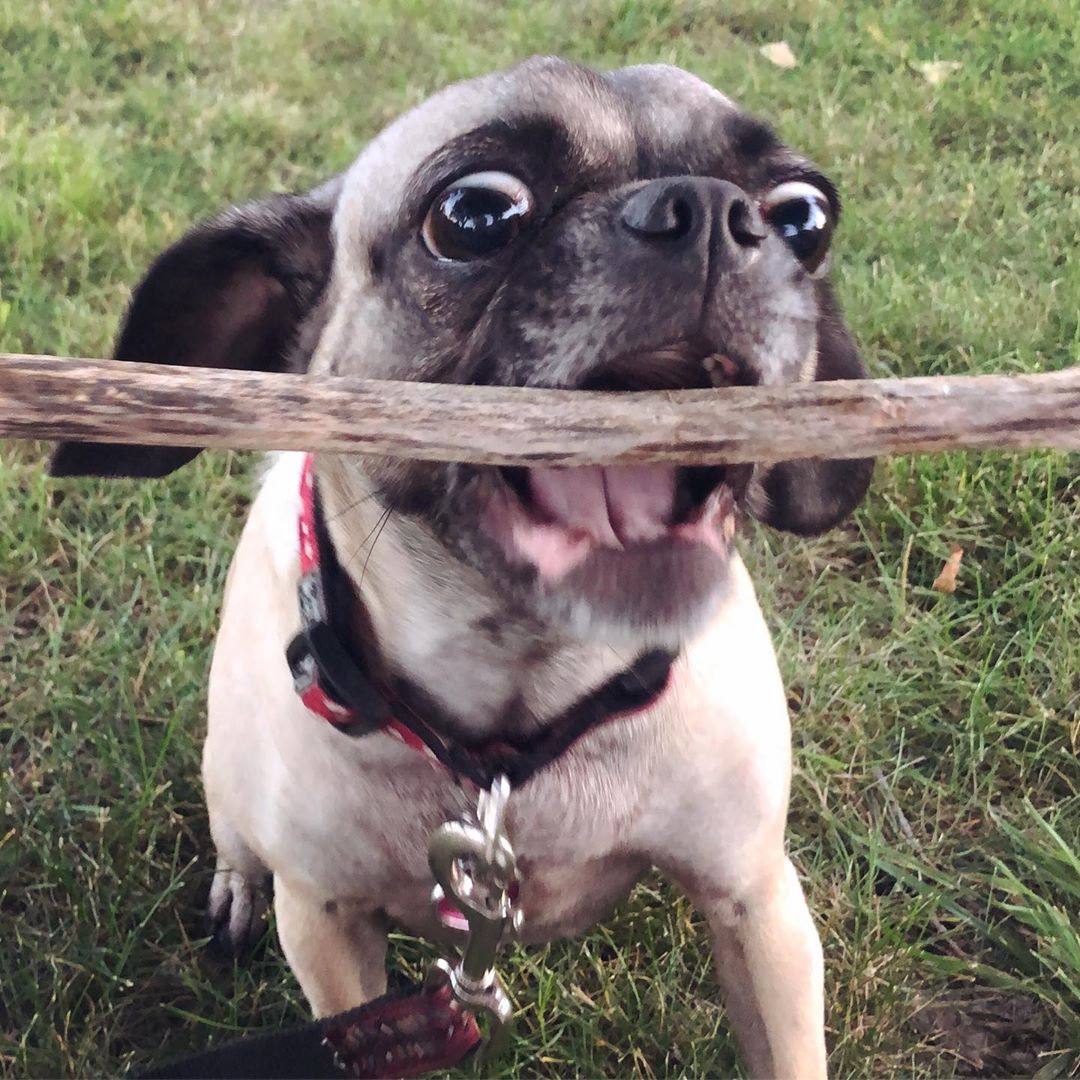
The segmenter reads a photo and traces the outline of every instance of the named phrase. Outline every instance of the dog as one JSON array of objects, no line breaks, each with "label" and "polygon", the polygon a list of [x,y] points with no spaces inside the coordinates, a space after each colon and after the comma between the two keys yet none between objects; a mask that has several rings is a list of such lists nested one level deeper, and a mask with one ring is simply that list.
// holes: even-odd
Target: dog
[{"label": "dog", "polygon": [[[384,993],[387,923],[436,936],[427,848],[432,831],[472,802],[489,759],[518,771],[506,818],[520,873],[521,940],[534,943],[579,933],[606,914],[652,866],[685,892],[707,921],[724,1004],[751,1074],[816,1078],[826,1073],[821,945],[784,843],[791,765],[789,719],[772,643],[732,534],[745,516],[793,534],[815,535],[839,523],[866,494],[873,462],[813,460],[726,468],[656,466],[504,469],[359,455],[278,455],[267,471],[234,555],[210,672],[203,777],[218,863],[209,903],[222,942],[237,951],[261,932],[270,875],[279,941],[315,1015],[335,1014]],[[543,56],[443,90],[383,129],[345,173],[304,195],[280,195],[239,207],[195,228],[157,258],[135,291],[114,355],[123,360],[466,384],[613,391],[725,387],[864,377],[864,367],[826,278],[839,195],[824,174],[726,96],[681,68],[650,64],[603,73]],[[64,442],[53,451],[54,475],[163,477],[197,455],[198,447],[109,446]],[[311,652],[286,662],[288,645],[329,620],[382,721],[312,683]],[[297,586],[311,571],[312,547],[322,552],[321,592],[302,615]],[[585,698],[596,715],[565,727]]]}]

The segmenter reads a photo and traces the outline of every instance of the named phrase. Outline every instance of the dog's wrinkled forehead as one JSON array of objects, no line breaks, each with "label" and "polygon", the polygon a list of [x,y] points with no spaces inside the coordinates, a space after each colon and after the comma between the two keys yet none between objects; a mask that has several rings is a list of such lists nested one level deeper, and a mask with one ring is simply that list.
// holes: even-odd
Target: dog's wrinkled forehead
[{"label": "dog's wrinkled forehead", "polygon": [[624,68],[607,73],[605,79],[632,117],[638,146],[670,150],[705,141],[728,120],[734,120],[740,115],[736,104],[725,95],[689,72],[669,65],[655,64]]},{"label": "dog's wrinkled forehead", "polygon": [[690,73],[665,65],[644,65],[602,74],[555,58],[535,57],[503,72],[451,85],[399,118],[373,140],[347,173],[336,217],[336,237],[339,247],[367,239],[397,223],[402,205],[423,165],[467,134],[499,125],[526,130],[530,123],[557,127],[566,138],[583,173],[630,166],[642,177],[657,171],[704,171],[734,135],[725,138],[725,119],[739,120],[742,115],[727,97]]}]

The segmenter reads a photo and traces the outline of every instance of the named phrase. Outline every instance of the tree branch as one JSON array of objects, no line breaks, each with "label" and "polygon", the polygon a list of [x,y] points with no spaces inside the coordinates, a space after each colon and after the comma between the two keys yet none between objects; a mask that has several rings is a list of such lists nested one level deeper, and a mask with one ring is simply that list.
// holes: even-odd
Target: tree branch
[{"label": "tree branch", "polygon": [[624,394],[427,384],[245,372],[0,353],[0,436],[265,450],[300,449],[506,465],[662,462],[689,464],[768,462],[805,457],[853,457],[953,450],[1054,448],[1080,451],[1080,368],[1034,375],[947,376],[805,384],[789,386]]}]

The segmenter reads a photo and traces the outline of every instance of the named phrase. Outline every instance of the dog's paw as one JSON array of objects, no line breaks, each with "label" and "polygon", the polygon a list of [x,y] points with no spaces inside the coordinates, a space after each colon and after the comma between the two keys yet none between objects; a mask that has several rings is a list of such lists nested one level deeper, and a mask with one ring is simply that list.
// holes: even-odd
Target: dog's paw
[{"label": "dog's paw", "polygon": [[210,889],[207,917],[214,947],[229,957],[239,957],[249,954],[260,941],[265,933],[269,908],[271,879],[253,880],[236,871],[220,868],[215,873]]}]

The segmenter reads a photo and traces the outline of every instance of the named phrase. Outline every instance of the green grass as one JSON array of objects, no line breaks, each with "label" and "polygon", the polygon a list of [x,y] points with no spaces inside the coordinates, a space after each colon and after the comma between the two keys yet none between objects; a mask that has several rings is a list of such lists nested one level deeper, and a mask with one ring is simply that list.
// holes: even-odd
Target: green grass
[{"label": "green grass", "polygon": [[[1080,58],[1077,8],[1066,0],[921,3],[716,2],[357,2],[0,0],[0,343],[5,350],[104,355],[130,288],[152,255],[202,214],[271,189],[299,189],[339,170],[381,124],[443,83],[543,50],[603,65],[657,59],[685,65],[765,115],[838,178],[847,208],[836,251],[836,281],[874,373],[1040,371],[1080,362]],[[1080,486],[1074,457],[982,455],[901,459],[880,466],[871,498],[849,526],[814,544],[758,534],[746,542],[789,686],[797,750],[790,841],[825,942],[832,1070],[838,1075],[1080,1075]],[[302,999],[274,941],[247,967],[224,966],[204,953],[198,917],[211,862],[197,769],[207,662],[226,568],[250,495],[251,458],[208,454],[167,483],[48,483],[40,446],[6,444],[0,451],[0,755],[0,1064],[10,1076],[114,1073],[302,1016]],[[736,1069],[699,922],[681,899],[649,880],[610,922],[582,940],[513,955],[506,968],[523,1020],[506,1071],[533,1075],[725,1075]],[[958,592],[942,596],[928,588],[954,542],[965,548]],[[402,939],[391,956],[397,975],[419,971],[429,951]],[[769,65],[757,47],[786,38],[800,62],[791,72]],[[917,65],[939,58],[964,64],[942,85],[930,86]]]}]

